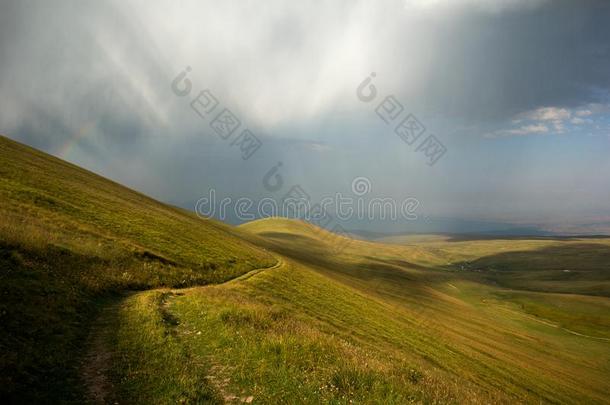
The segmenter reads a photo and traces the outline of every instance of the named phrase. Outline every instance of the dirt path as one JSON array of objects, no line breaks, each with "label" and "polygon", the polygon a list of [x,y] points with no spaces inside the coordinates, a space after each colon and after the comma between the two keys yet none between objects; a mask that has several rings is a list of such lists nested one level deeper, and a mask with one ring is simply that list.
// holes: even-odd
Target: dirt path
[{"label": "dirt path", "polygon": [[220,284],[219,285],[232,283],[239,282],[246,280],[261,272],[276,269],[284,265],[284,260],[280,257],[276,256],[277,262],[276,264],[270,267],[266,268],[255,269],[235,278]]},{"label": "dirt path", "polygon": [[89,403],[96,404],[110,404],[118,403],[112,395],[113,387],[108,375],[110,369],[113,353],[110,349],[109,345],[111,325],[119,309],[121,303],[128,296],[126,295],[117,298],[111,303],[104,306],[93,323],[86,344],[87,351],[80,368],[81,377],[85,385],[86,391],[86,398]]},{"label": "dirt path", "polygon": [[[80,374],[86,390],[87,402],[94,404],[115,404],[119,403],[113,395],[114,389],[111,381],[108,376],[113,355],[110,345],[113,319],[117,314],[123,300],[133,293],[126,293],[121,297],[116,298],[112,303],[105,305],[92,325],[86,344],[86,354],[83,359],[80,369]],[[285,263],[280,257],[276,256],[278,262],[271,267],[255,269],[219,285],[243,281],[263,271],[277,269]],[[180,292],[177,288],[174,292]]]},{"label": "dirt path", "polygon": [[569,333],[574,335],[591,339],[606,341],[610,341],[610,338],[599,337],[587,335],[576,332],[569,329],[565,328],[562,327],[561,329]]},{"label": "dirt path", "polygon": [[604,341],[610,341],[610,338],[592,336],[576,332],[567,328],[563,327],[556,323],[546,319],[535,316],[529,315],[528,314],[516,311],[506,308],[501,308],[502,310],[513,313],[524,317],[531,320],[545,325],[551,327],[562,330],[573,335],[585,338]]}]

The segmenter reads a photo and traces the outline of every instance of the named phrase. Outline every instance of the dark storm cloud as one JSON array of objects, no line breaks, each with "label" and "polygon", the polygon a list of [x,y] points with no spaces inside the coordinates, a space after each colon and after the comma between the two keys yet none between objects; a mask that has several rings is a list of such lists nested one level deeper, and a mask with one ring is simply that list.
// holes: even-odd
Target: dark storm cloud
[{"label": "dark storm cloud", "polygon": [[[518,205],[523,210],[560,212],[562,201],[574,207],[599,206],[609,193],[603,173],[609,169],[601,138],[579,136],[597,128],[596,137],[607,129],[598,118],[608,113],[610,79],[610,1],[496,0],[408,0],[368,1],[334,0],[312,2],[270,1],[56,1],[1,1],[0,7],[0,132],[61,156],[167,201],[191,201],[213,186],[229,193],[261,194],[260,177],[273,165],[283,160],[286,180],[307,186],[313,195],[346,188],[355,176],[371,176],[377,190],[400,197],[416,194],[431,212],[443,214],[494,212]],[[440,165],[430,169],[412,149],[408,149],[374,113],[375,103],[392,93],[450,148]],[[254,158],[245,162],[189,108],[189,97],[207,88],[265,143]],[[372,72],[378,73],[375,82],[380,98],[368,105],[356,99],[356,87]],[[172,93],[169,82],[188,65],[194,93],[181,98]],[[579,168],[581,193],[574,195],[565,180],[572,172],[565,161]],[[579,139],[531,140],[527,137],[569,132],[578,126]],[[484,176],[494,172],[493,182]]]},{"label": "dark storm cloud", "polygon": [[451,3],[409,0],[380,2],[323,2],[308,6],[279,1],[257,6],[247,2],[208,3],[84,2],[41,1],[5,2],[1,6],[0,43],[0,90],[3,96],[2,129],[8,131],[39,117],[34,111],[44,111],[39,119],[63,120],[69,128],[100,115],[127,117],[147,129],[164,125],[175,100],[168,99],[167,82],[186,64],[193,65],[201,86],[213,88],[251,123],[267,128],[288,122],[317,119],[340,110],[357,110],[353,95],[354,87],[372,70],[377,70],[386,92],[400,95],[404,103],[423,113],[470,123],[501,119],[541,106],[572,106],[594,102],[608,96],[610,84],[610,2],[600,1],[458,1]]},{"label": "dark storm cloud", "polygon": [[15,135],[32,144],[53,151],[55,146],[65,143],[85,126],[92,125],[101,133],[107,142],[121,143],[125,146],[132,144],[146,129],[160,125],[164,117],[160,109],[163,105],[155,91],[156,83],[166,80],[165,63],[161,63],[151,46],[146,46],[148,33],[123,10],[101,2],[25,2],[4,3],[0,8],[1,21],[0,28],[0,90],[3,102],[0,118],[3,132]]},{"label": "dark storm cloud", "polygon": [[542,106],[577,106],[592,102],[607,102],[610,83],[610,2],[553,1],[533,10],[493,14],[463,14],[443,30],[438,42],[445,52],[436,56],[431,80],[424,83],[421,92],[429,95],[430,102],[439,112],[476,122],[482,119],[493,119],[502,118]]}]

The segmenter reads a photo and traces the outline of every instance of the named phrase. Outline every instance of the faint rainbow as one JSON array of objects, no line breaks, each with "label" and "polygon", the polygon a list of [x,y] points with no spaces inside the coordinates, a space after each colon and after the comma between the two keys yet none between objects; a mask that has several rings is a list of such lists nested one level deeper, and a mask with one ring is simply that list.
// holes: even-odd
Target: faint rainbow
[{"label": "faint rainbow", "polygon": [[92,121],[85,124],[71,137],[59,148],[58,147],[57,155],[62,158],[65,159],[69,156],[70,152],[84,139],[89,135],[93,134],[92,130],[96,126],[97,122],[96,121]]}]

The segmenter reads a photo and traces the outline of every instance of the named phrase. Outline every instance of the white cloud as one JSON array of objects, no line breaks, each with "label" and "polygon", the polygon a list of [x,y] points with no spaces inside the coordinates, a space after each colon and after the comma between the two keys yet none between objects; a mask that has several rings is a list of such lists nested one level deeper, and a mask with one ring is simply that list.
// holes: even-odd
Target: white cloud
[{"label": "white cloud", "polygon": [[508,132],[512,134],[519,135],[533,134],[546,133],[550,130],[547,126],[539,124],[535,124],[537,125],[526,125],[521,127],[517,129],[509,130]]},{"label": "white cloud", "polygon": [[605,112],[610,111],[610,104],[590,103],[573,109],[562,107],[556,107],[552,106],[542,107],[521,113],[515,116],[509,123],[513,126],[522,125],[517,128],[507,129],[496,131],[486,135],[488,137],[518,135],[522,135],[546,133],[552,129],[553,132],[559,134],[566,132],[566,123],[570,123],[574,125],[580,125],[588,123],[593,123],[592,119],[582,118]]},{"label": "white cloud", "polygon": [[570,120],[570,121],[572,124],[579,125],[584,123],[588,121],[578,117],[575,117]]},{"label": "white cloud", "polygon": [[522,119],[527,119],[537,121],[559,121],[571,118],[571,111],[565,108],[551,107],[542,107],[535,110],[524,113],[519,115]]},{"label": "white cloud", "polygon": [[532,124],[530,125],[524,125],[518,128],[503,130],[496,131],[489,133],[484,136],[487,138],[492,138],[504,136],[520,136],[534,134],[544,134],[549,132],[549,127],[545,125],[539,124]]},{"label": "white cloud", "polygon": [[565,132],[565,127],[563,121],[557,120],[558,121],[553,121],[553,123],[554,129],[556,133],[561,133]]}]

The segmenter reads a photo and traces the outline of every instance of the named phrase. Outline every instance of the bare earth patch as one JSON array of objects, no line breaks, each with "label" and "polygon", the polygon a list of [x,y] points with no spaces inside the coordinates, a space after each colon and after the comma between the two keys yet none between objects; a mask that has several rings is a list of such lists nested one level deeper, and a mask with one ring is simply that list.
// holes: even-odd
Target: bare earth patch
[{"label": "bare earth patch", "polygon": [[115,399],[113,386],[108,376],[111,365],[113,354],[109,347],[109,341],[110,321],[112,316],[116,314],[120,301],[116,303],[111,304],[103,308],[93,325],[86,343],[86,347],[87,351],[81,366],[80,373],[85,386],[87,399],[90,403],[97,404],[119,403]]}]

